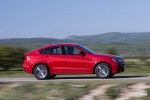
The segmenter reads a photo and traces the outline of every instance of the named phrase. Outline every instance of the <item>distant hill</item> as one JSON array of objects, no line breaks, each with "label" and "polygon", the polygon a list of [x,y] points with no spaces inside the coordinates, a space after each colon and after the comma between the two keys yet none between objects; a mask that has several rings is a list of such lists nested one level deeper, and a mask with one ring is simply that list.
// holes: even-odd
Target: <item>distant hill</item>
[{"label": "distant hill", "polygon": [[103,43],[131,43],[135,42],[133,43],[138,42],[149,42],[150,40],[150,32],[133,33],[124,33],[114,32],[110,32],[112,33],[99,34],[95,35],[79,36],[71,36],[71,38],[75,40],[79,40],[81,42],[87,42],[100,43],[98,42]]},{"label": "distant hill", "polygon": [[133,57],[137,56],[142,55],[150,56],[150,32],[132,33],[124,33],[112,32],[110,33],[100,34],[94,35],[76,36],[71,36],[67,38],[63,39],[45,38],[22,38],[4,39],[0,39],[0,45],[5,45],[20,46],[25,48],[30,51],[31,50],[35,49],[44,45],[46,45],[52,43],[78,43],[83,44],[94,51],[100,53],[105,53],[105,52],[108,48],[112,47],[116,49],[119,55],[126,57]]},{"label": "distant hill", "polygon": [[0,45],[12,45],[16,46],[27,45],[43,45],[53,43],[59,43],[64,42],[64,43],[73,41],[69,39],[61,39],[47,38],[13,38],[11,39],[0,39]]},{"label": "distant hill", "polygon": [[51,43],[66,43],[70,42],[81,43],[128,43],[145,42],[150,42],[150,32],[133,33],[122,33],[116,32],[112,32],[110,33],[101,34],[93,35],[77,36],[71,36],[65,39],[61,39],[47,38],[21,38],[5,39],[0,39],[0,45],[14,45],[18,46],[25,45],[43,45]]}]

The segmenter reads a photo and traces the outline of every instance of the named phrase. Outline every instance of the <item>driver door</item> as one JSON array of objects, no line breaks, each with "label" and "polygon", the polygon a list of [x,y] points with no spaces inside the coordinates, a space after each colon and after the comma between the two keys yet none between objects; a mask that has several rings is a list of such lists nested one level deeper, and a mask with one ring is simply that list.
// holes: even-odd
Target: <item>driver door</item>
[{"label": "driver door", "polygon": [[83,56],[79,53],[82,51],[78,48],[73,46],[64,46],[65,51],[66,55],[65,57],[66,65],[65,72],[68,74],[81,74],[88,73],[90,70],[89,65],[90,67],[90,59],[86,56],[87,55]]}]

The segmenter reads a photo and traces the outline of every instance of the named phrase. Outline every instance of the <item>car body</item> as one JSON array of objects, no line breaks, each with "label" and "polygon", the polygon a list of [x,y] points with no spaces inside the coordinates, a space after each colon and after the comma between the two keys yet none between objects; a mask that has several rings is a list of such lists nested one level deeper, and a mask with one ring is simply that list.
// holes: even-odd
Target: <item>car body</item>
[{"label": "car body", "polygon": [[101,78],[105,78],[112,77],[114,74],[119,73],[124,71],[124,61],[122,57],[114,55],[104,54],[100,54],[96,53],[84,46],[79,44],[73,43],[60,43],[56,44],[49,44],[43,47],[37,49],[30,52],[25,53],[25,57],[23,65],[23,68],[26,73],[29,73],[34,74],[37,79],[41,79],[54,78],[56,75],[61,74],[95,74],[99,77]]}]

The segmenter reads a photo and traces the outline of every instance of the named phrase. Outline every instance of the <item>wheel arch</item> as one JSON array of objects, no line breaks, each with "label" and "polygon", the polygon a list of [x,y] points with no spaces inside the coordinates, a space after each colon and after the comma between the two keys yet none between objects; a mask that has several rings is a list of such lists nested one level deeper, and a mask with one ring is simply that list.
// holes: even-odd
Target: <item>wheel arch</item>
[{"label": "wheel arch", "polygon": [[34,72],[34,70],[37,65],[42,64],[46,65],[46,66],[49,70],[50,72],[50,69],[48,65],[48,64],[41,62],[39,62],[35,64],[34,65],[32,69],[32,75]]},{"label": "wheel arch", "polygon": [[101,63],[105,63],[108,64],[111,70],[112,73],[112,69],[111,66],[108,62],[102,61],[98,62],[94,65],[93,71],[93,74],[95,74],[95,69],[97,65]]}]

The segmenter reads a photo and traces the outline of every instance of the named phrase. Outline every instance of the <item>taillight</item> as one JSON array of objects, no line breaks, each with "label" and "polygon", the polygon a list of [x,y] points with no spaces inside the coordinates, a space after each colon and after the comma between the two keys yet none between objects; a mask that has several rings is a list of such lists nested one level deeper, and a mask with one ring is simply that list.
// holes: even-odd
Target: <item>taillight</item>
[{"label": "taillight", "polygon": [[25,60],[30,60],[30,57],[29,56],[25,56]]}]

